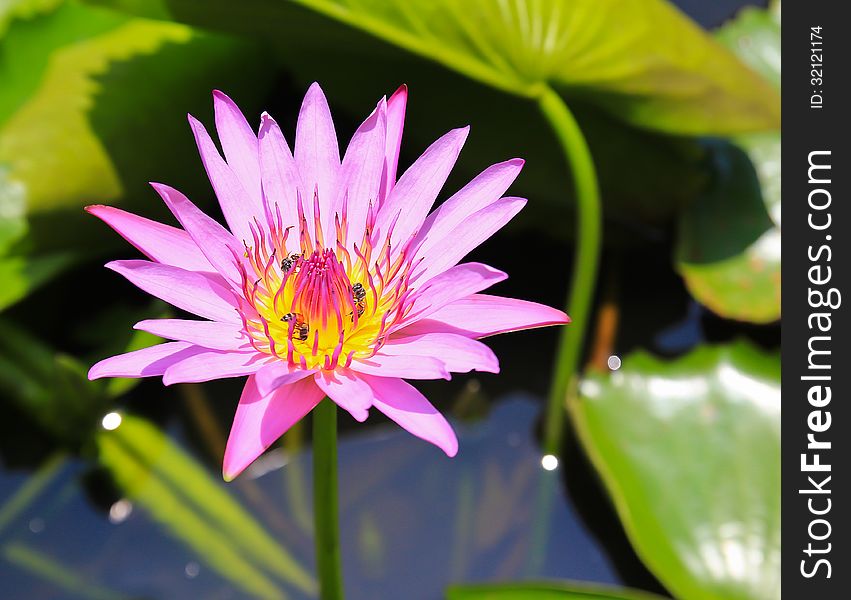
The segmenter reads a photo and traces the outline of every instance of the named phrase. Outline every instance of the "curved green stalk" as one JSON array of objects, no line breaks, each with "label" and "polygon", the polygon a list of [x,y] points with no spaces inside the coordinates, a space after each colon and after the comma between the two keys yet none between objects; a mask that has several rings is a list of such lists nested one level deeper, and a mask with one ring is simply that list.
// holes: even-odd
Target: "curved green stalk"
[{"label": "curved green stalk", "polygon": [[567,399],[576,392],[578,380],[578,368],[589,317],[591,303],[596,285],[601,239],[601,205],[597,178],[592,158],[583,134],[573,115],[559,95],[550,87],[539,97],[539,106],[555,132],[563,151],[574,181],[577,205],[576,245],[575,266],[566,307],[573,323],[562,329],[548,401],[544,438],[544,453],[557,455],[561,445],[565,421],[565,411]]},{"label": "curved green stalk", "polygon": [[337,465],[337,423],[336,406],[331,400],[326,398],[313,410],[313,457],[314,515],[316,546],[317,569],[321,600],[343,600],[343,591],[339,538],[339,523]]}]

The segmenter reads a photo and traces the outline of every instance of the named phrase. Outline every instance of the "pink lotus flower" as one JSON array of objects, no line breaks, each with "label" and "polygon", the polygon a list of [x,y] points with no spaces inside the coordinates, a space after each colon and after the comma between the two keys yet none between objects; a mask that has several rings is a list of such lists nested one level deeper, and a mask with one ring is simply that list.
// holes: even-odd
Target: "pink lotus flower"
[{"label": "pink lotus flower", "polygon": [[264,113],[257,136],[230,97],[214,91],[215,120],[224,160],[200,121],[188,116],[201,157],[230,231],[202,212],[180,192],[163,184],[152,184],[183,228],[172,227],[108,206],[87,207],[151,260],[116,260],[106,265],[146,292],[205,320],[161,319],[140,321],[134,327],[174,341],[105,359],[90,368],[89,378],[162,376],[165,385],[248,375],[226,447],[222,472],[227,480],[234,478],[326,395],[361,422],[373,406],[411,433],[440,447],[449,457],[457,454],[457,438],[445,418],[406,379],[450,378],[451,372],[498,372],[498,359],[478,338],[508,331],[569,322],[564,312],[531,302],[478,293],[506,278],[506,274],[480,263],[457,264],[464,256],[503,226],[525,205],[525,199],[502,196],[522,168],[522,159],[492,165],[430,214],[430,210],[462,148],[469,128],[454,129],[433,143],[397,181],[396,174],[407,96],[406,86],[382,101],[356,131],[341,162],[333,123],[323,91],[314,83],[306,93],[298,119],[294,155],[273,118]]}]

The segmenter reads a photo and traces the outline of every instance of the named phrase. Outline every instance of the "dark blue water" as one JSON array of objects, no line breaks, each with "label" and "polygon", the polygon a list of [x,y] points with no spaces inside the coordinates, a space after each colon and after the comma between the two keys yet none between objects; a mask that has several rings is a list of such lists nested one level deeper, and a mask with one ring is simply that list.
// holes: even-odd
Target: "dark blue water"
[{"label": "dark blue water", "polygon": [[[540,401],[520,394],[501,398],[484,420],[468,424],[455,422],[462,448],[455,460],[389,424],[346,435],[340,442],[341,537],[346,586],[349,598],[440,598],[448,583],[557,577],[616,583],[620,580],[605,553],[575,513],[562,484],[562,470],[544,471],[533,434]],[[210,564],[210,555],[193,550],[192,541],[172,525],[152,516],[144,501],[136,503],[117,497],[106,511],[94,507],[84,476],[89,465],[75,458],[50,462],[51,475],[25,505],[12,514],[9,504],[30,480],[26,474],[3,473],[0,477],[0,497],[5,498],[1,535],[6,557],[0,564],[4,598],[124,597],[139,598],[255,598],[234,576]],[[310,452],[306,449],[290,453],[278,447],[234,484],[216,483],[239,500],[260,524],[301,563],[312,570],[310,506]],[[306,597],[281,580],[272,578],[292,598]],[[151,492],[143,480],[133,494],[140,498]]]}]

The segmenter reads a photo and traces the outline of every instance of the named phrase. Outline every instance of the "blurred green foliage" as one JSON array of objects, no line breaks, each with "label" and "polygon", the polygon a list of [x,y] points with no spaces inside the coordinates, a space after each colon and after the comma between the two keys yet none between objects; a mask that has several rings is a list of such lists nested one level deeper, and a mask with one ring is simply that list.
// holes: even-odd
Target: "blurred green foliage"
[{"label": "blurred green foliage", "polygon": [[503,584],[460,586],[450,588],[447,594],[447,600],[661,600],[663,597],[634,590],[609,588],[604,586],[595,587],[581,584],[561,583],[531,583],[527,584]]},{"label": "blurred green foliage", "polygon": [[[733,146],[724,147],[716,153],[717,166],[713,180],[704,193],[698,195],[680,217],[676,255],[677,266],[694,297],[719,314],[729,318],[759,323],[769,323],[778,320],[781,314],[780,241],[780,126],[771,131],[737,135],[731,139]],[[717,32],[716,37],[779,90],[780,84],[780,12],[778,3],[773,10],[746,9]]]},{"label": "blurred green foliage", "polygon": [[[183,25],[138,18],[71,1],[12,3],[4,12],[5,33],[0,40],[0,215],[0,274],[3,278],[0,309],[15,303],[65,266],[117,244],[116,236],[110,236],[80,209],[87,204],[104,203],[140,208],[150,215],[165,215],[158,203],[153,202],[146,181],[161,177],[185,181],[190,189],[209,197],[201,176],[186,178],[187,167],[198,163],[188,131],[184,118],[186,111],[207,108],[210,90],[252,80],[258,71],[256,47],[250,42],[196,31]],[[264,94],[269,84],[258,78],[253,103]]]},{"label": "blurred green foliage", "polygon": [[213,481],[208,472],[184,452],[155,425],[141,418],[125,414],[120,427],[112,431],[100,431],[96,438],[99,461],[110,473],[126,497],[146,508],[154,519],[168,529],[170,533],[187,544],[213,568],[248,593],[261,598],[279,599],[285,597],[278,582],[282,581],[304,592],[314,592],[315,584],[311,575],[280,545],[261,526],[218,482]]}]

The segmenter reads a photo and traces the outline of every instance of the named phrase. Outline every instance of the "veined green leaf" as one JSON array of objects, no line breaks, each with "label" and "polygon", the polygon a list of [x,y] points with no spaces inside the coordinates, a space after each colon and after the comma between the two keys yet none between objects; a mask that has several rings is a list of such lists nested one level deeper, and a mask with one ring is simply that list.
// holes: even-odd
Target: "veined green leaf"
[{"label": "veined green leaf", "polygon": [[[435,61],[497,89],[528,97],[537,97],[544,86],[595,102],[628,122],[652,129],[687,134],[724,134],[772,128],[779,123],[779,98],[774,90],[665,0],[540,0],[535,2],[479,0],[258,0],[236,3],[223,1],[171,0],[168,5],[177,19],[230,30],[257,31],[271,27],[288,30],[303,20],[292,5],[296,4],[368,34],[391,45]],[[335,42],[324,37],[319,41],[326,46]]]}]

